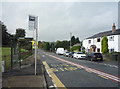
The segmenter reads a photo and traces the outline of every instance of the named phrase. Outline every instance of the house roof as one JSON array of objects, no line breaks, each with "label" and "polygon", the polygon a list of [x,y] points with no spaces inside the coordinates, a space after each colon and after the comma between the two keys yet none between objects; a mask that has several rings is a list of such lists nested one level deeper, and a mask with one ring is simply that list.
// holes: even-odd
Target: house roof
[{"label": "house roof", "polygon": [[116,29],[116,30],[113,34],[112,30],[99,33],[85,39],[87,39],[94,38],[106,36],[115,35],[119,35],[120,33],[120,29]]}]

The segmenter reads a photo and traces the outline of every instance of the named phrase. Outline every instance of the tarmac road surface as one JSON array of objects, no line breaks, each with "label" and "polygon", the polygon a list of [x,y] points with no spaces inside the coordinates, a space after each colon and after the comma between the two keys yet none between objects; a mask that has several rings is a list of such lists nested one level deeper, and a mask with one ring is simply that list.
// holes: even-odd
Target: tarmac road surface
[{"label": "tarmac road surface", "polygon": [[87,61],[85,60],[80,60],[63,56],[64,55],[57,55],[53,53],[44,52],[41,50],[40,49],[38,54],[39,54],[46,69],[53,82],[56,87],[64,87],[65,89],[74,88],[82,89],[83,87],[85,88],[89,88],[93,89],[94,86],[94,88],[105,89],[118,89],[120,81],[120,79],[118,77],[118,65],[112,65],[103,63]]}]

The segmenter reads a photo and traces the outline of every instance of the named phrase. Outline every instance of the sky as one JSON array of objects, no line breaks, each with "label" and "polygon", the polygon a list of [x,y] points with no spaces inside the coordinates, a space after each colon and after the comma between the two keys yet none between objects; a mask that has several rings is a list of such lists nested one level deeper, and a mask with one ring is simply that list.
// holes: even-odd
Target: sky
[{"label": "sky", "polygon": [[[82,40],[91,36],[97,33],[105,31],[111,30],[113,22],[114,23],[116,23],[117,28],[118,26],[118,2],[2,2],[2,18],[0,18],[0,20],[2,20],[7,27],[9,33],[14,34],[17,28],[21,28],[26,29],[26,37],[35,37],[35,32],[29,30],[28,27],[28,14],[38,16],[39,20],[38,33],[38,40],[43,41],[51,41],[49,42],[60,40],[69,40],[70,38],[70,33],[75,36]],[[1,7],[1,3],[0,5]]]}]

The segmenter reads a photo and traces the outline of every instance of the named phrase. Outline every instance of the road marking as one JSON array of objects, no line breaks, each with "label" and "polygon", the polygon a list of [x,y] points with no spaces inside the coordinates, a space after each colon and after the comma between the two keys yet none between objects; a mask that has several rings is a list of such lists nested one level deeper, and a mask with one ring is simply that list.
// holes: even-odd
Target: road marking
[{"label": "road marking", "polygon": [[91,73],[93,72],[91,71],[86,69],[85,71]]},{"label": "road marking", "polygon": [[107,77],[101,75],[97,75],[103,78],[108,79]]},{"label": "road marking", "polygon": [[52,71],[56,71],[57,73],[58,69],[54,68],[51,68]]},{"label": "road marking", "polygon": [[64,69],[62,68],[58,68],[62,71],[64,71]]},{"label": "road marking", "polygon": [[81,68],[85,70],[87,69],[87,70],[91,71],[91,72],[96,74],[99,75],[106,77],[111,80],[118,82],[120,82],[120,78],[116,76],[106,73],[103,72],[89,67],[75,63],[68,61],[58,57],[51,55],[47,55],[49,56],[57,59],[61,61],[65,62],[69,64],[74,65]]},{"label": "road marking", "polygon": [[54,84],[56,85],[58,89],[62,87],[63,89],[67,89],[65,86],[59,79],[53,72],[49,66],[46,62],[47,61],[43,61],[43,65],[44,64],[46,69],[49,73],[50,74],[52,79],[53,79]]},{"label": "road marking", "polygon": [[[50,67],[52,71],[54,72],[63,71],[74,71],[78,69],[81,69],[75,66],[73,66],[69,64],[70,65],[66,64],[50,64]],[[51,68],[51,67],[52,67],[53,68]]]}]

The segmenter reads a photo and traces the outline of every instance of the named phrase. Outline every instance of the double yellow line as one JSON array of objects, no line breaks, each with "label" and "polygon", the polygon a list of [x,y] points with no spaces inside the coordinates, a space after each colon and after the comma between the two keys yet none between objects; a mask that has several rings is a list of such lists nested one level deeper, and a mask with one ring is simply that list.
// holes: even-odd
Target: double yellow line
[{"label": "double yellow line", "polygon": [[43,65],[44,64],[46,69],[49,73],[49,74],[53,80],[54,83],[58,89],[60,88],[65,89],[67,89],[65,86],[54,73],[46,62],[47,61],[43,61]]}]

